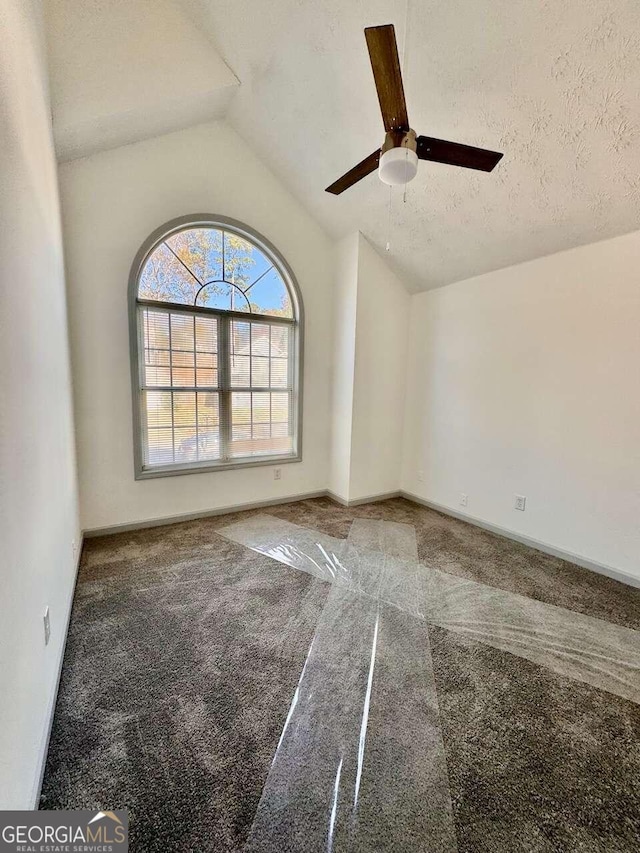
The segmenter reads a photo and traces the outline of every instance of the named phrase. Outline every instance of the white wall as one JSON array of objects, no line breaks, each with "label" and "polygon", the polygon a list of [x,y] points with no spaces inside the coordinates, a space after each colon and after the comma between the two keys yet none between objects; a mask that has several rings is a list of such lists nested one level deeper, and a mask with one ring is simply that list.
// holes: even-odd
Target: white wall
[{"label": "white wall", "polygon": [[[235,133],[224,123],[212,123],[126,146],[62,165],[60,174],[66,246],[83,527],[89,529],[201,511],[276,497],[293,496],[326,488],[329,459],[333,263],[332,248],[324,234]],[[139,246],[154,229],[176,216],[201,212],[221,214],[243,221],[265,235],[282,253],[292,267],[301,288],[306,311],[305,350],[303,462],[282,466],[282,480],[274,482],[272,467],[190,474],[142,481],[134,481],[127,297],[129,269]]]},{"label": "white wall", "polygon": [[363,236],[358,231],[337,244],[333,318],[334,330],[333,353],[332,448],[329,489],[342,500],[349,501],[398,491],[400,479],[406,375],[407,335],[410,300],[409,293]]},{"label": "white wall", "polygon": [[[413,494],[640,578],[640,231],[636,233],[543,258],[413,297],[402,488]],[[514,510],[514,494],[527,496],[526,512]],[[458,505],[461,492],[470,496],[466,510]]]},{"label": "white wall", "polygon": [[[75,574],[72,541],[79,537],[63,263],[55,162],[53,154],[47,78],[44,62],[40,3],[33,0],[0,0],[0,151],[0,391],[1,403],[0,428],[0,809],[32,807],[36,795]],[[52,631],[49,646],[44,645],[43,612],[49,605]]]},{"label": "white wall", "polygon": [[328,485],[332,493],[348,502],[350,491],[354,385],[358,270],[360,235],[357,231],[338,243],[334,250],[336,255],[332,314],[333,332],[332,359],[332,380],[331,465]]},{"label": "white wall", "polygon": [[404,413],[410,296],[402,282],[390,271],[382,259],[364,237],[360,235],[359,250],[354,389],[350,499],[356,500],[397,491],[400,478]]}]

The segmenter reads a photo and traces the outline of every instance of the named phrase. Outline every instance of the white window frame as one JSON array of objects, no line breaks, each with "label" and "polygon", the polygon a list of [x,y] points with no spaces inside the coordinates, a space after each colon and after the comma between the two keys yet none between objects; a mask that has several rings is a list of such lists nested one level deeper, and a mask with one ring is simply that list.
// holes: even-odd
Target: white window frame
[{"label": "white window frame", "polygon": [[[133,427],[134,472],[136,480],[177,475],[300,462],[302,458],[302,394],[304,313],[300,290],[292,270],[277,249],[264,237],[246,225],[230,218],[211,214],[196,214],[172,220],[154,231],[141,247],[132,265],[128,287]],[[290,387],[291,395],[290,418],[293,447],[291,453],[146,466],[144,462],[145,418],[143,410],[144,375],[144,344],[141,318],[145,308],[197,316],[216,316],[218,322],[219,394],[221,447],[226,447],[229,441],[228,428],[230,417],[228,413],[232,392],[260,391],[265,389],[231,387],[228,365],[229,355],[227,344],[231,321],[284,324],[291,328]],[[162,242],[176,233],[198,227],[219,228],[245,238],[267,256],[280,274],[289,292],[294,316],[290,319],[270,315],[231,311],[152,300],[140,299],[138,295],[140,275],[149,256]]]}]

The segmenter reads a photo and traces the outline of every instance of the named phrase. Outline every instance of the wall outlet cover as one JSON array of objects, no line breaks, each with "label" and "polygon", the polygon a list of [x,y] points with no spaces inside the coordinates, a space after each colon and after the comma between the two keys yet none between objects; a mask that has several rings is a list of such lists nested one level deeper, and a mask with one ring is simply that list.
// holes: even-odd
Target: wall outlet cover
[{"label": "wall outlet cover", "polygon": [[468,506],[468,496],[465,492],[460,495],[460,505],[464,507]]},{"label": "wall outlet cover", "polygon": [[520,511],[524,511],[526,506],[526,497],[521,495],[515,495],[515,509]]},{"label": "wall outlet cover", "polygon": [[278,480],[282,479],[282,472],[281,468],[275,468],[274,471],[274,480]]}]

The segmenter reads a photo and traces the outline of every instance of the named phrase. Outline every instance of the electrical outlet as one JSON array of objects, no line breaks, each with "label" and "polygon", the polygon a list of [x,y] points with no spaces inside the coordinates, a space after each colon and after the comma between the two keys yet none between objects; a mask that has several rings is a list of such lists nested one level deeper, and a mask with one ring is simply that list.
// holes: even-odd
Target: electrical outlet
[{"label": "electrical outlet", "polygon": [[76,561],[77,557],[77,543],[75,539],[73,539],[71,544],[72,548],[72,555],[74,562]]},{"label": "electrical outlet", "polygon": [[274,471],[274,480],[281,480],[282,478],[282,469],[280,468],[275,468]]},{"label": "electrical outlet", "polygon": [[47,606],[44,613],[43,617],[44,633],[45,645],[48,645],[50,638],[51,629],[50,628],[50,618],[49,607]]},{"label": "electrical outlet", "polygon": [[460,505],[464,507],[468,506],[468,496],[465,492],[460,495]]},{"label": "electrical outlet", "polygon": [[417,473],[417,479],[420,483],[424,482],[424,470],[420,469]]},{"label": "electrical outlet", "polygon": [[521,511],[525,511],[526,503],[526,497],[521,495],[515,495],[515,501],[514,505],[515,509]]}]

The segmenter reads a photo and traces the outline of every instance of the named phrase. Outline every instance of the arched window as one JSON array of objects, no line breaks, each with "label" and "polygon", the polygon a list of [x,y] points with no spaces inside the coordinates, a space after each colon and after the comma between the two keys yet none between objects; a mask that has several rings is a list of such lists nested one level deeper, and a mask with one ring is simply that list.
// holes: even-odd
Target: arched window
[{"label": "arched window", "polygon": [[197,215],[170,222],[153,234],[140,249],[132,268],[130,283],[130,320],[134,417],[136,478],[300,460],[301,400],[300,376],[303,324],[302,302],[294,275],[280,254],[264,238],[238,222],[215,216]]}]

